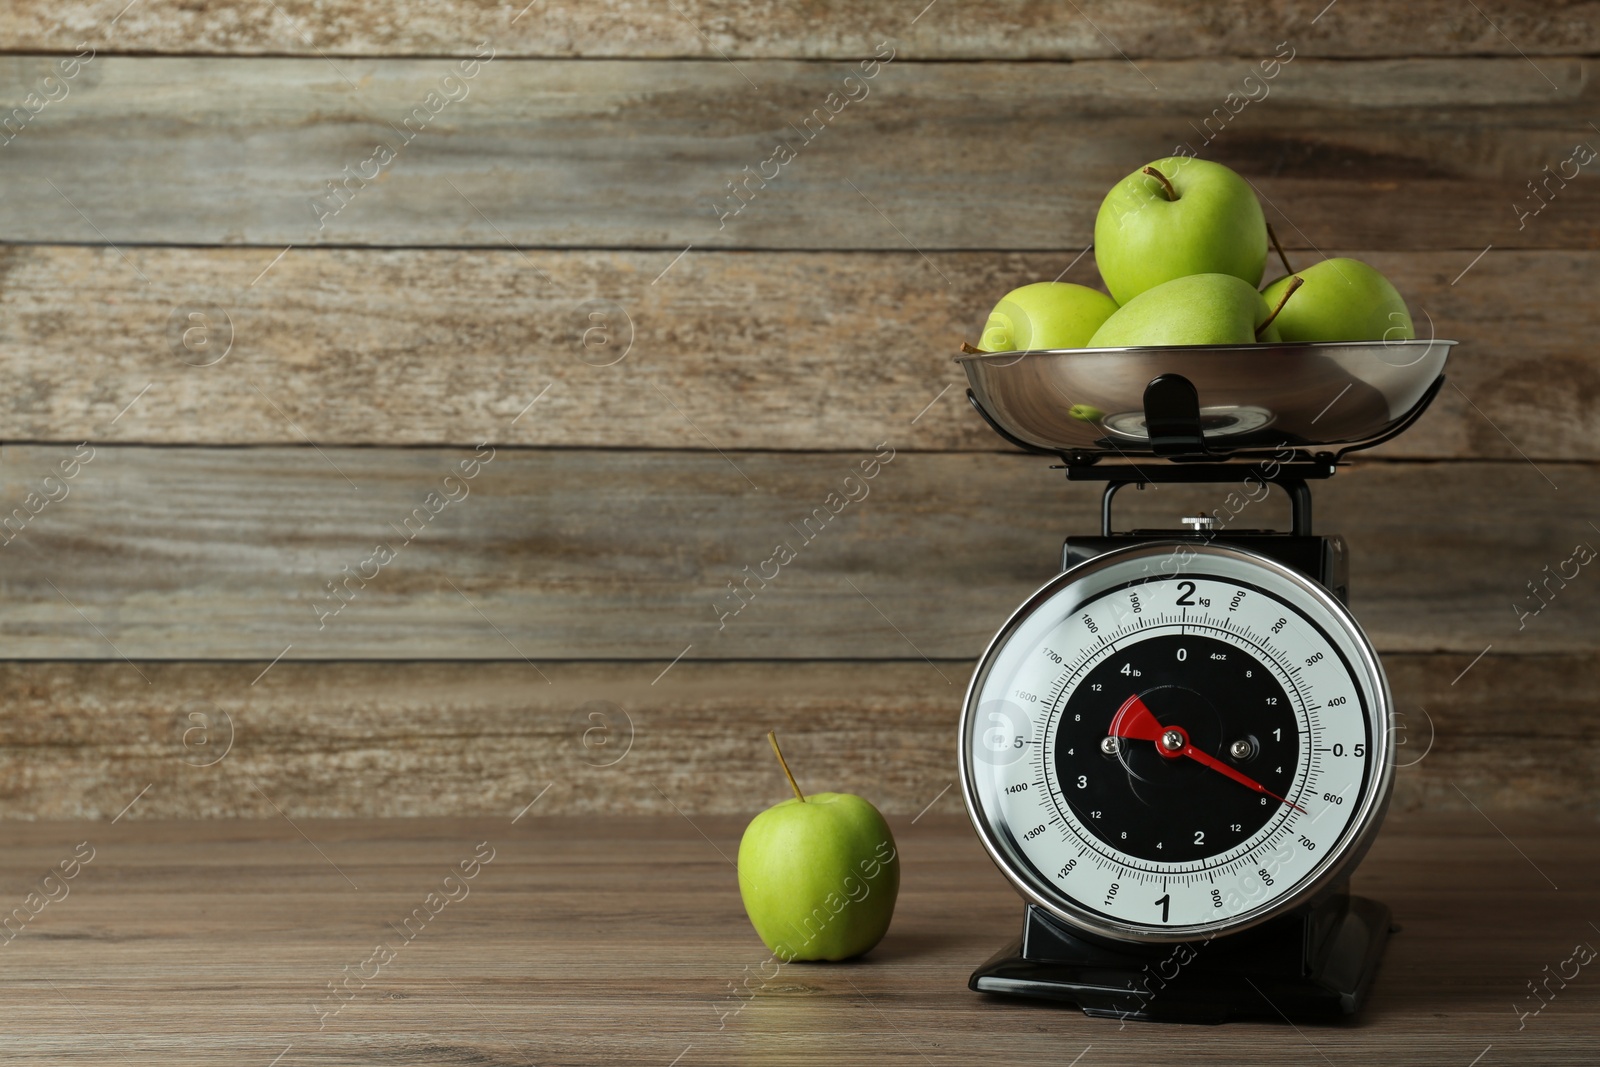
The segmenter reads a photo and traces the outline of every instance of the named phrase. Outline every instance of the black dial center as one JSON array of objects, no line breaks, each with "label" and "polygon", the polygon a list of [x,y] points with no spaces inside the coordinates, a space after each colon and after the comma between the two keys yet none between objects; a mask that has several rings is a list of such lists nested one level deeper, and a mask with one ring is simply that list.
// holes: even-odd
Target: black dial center
[{"label": "black dial center", "polygon": [[1113,746],[1106,742],[1119,711],[1135,696],[1169,734],[1175,749],[1178,736],[1198,756],[1209,756],[1280,797],[1288,798],[1299,759],[1300,739],[1292,703],[1272,671],[1250,652],[1215,638],[1185,634],[1151,637],[1113,652],[1081,680],[1061,711],[1053,755],[1063,798],[1087,830],[1113,849],[1153,862],[1190,862],[1223,853],[1256,834],[1285,805],[1190,755],[1187,749],[1162,754],[1159,740],[1118,738]]}]

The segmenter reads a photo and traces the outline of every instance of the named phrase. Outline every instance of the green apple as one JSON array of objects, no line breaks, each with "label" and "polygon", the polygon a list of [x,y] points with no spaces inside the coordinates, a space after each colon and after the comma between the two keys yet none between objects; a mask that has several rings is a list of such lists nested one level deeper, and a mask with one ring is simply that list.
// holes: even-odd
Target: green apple
[{"label": "green apple", "polygon": [[1415,338],[1414,325],[1402,296],[1380,272],[1363,262],[1348,258],[1330,258],[1272,283],[1263,293],[1269,303],[1276,303],[1294,276],[1303,279],[1303,286],[1275,322],[1285,342],[1319,341],[1406,340]]},{"label": "green apple", "polygon": [[980,340],[979,349],[991,352],[1048,349],[1071,349],[1085,347],[1090,337],[1117,308],[1117,304],[1103,293],[1081,285],[1053,281],[1028,284],[1011,291],[991,311]]},{"label": "green apple", "polygon": [[881,940],[890,926],[899,886],[898,855],[891,830],[878,809],[858,795],[834,793],[802,794],[780,752],[774,735],[767,735],[796,795],[758,814],[745,830],[738,853],[738,878],[743,905],[759,937],[780,961],[849,959],[867,952]]},{"label": "green apple", "polygon": [[1088,343],[1090,348],[1208,344],[1236,344],[1280,340],[1273,321],[1274,311],[1255,288],[1231,274],[1197,274],[1166,282],[1133,298],[1105,322]]},{"label": "green apple", "polygon": [[1188,156],[1162,158],[1116,183],[1103,200],[1095,222],[1095,256],[1103,281],[1119,306],[1161,284],[1184,276],[1217,273],[1232,275],[1257,288],[1267,259],[1268,237],[1265,219],[1252,187],[1234,171],[1220,164]]}]

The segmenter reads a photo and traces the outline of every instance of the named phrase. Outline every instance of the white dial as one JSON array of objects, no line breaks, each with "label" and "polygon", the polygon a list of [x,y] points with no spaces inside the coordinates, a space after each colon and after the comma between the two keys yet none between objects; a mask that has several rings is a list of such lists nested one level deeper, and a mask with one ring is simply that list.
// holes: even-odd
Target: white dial
[{"label": "white dial", "polygon": [[1304,900],[1356,860],[1378,825],[1391,783],[1388,688],[1373,652],[1350,614],[1316,583],[1270,560],[1234,549],[1170,542],[1112,552],[1055,579],[1021,608],[996,638],[973,676],[962,727],[963,785],[975,824],[995,860],[1024,894],[1066,921],[1111,937],[1142,940],[1185,940],[1254,924]]}]

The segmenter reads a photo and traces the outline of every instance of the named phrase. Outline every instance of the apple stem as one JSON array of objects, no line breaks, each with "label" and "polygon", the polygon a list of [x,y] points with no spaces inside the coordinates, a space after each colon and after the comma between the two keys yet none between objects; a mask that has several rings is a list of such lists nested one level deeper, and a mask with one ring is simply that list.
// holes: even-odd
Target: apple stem
[{"label": "apple stem", "polygon": [[1272,226],[1269,222],[1267,225],[1267,232],[1272,244],[1278,255],[1286,274],[1294,274],[1294,271],[1289,262],[1278,239]]},{"label": "apple stem", "polygon": [[796,796],[802,803],[806,803],[806,798],[799,787],[782,753],[773,731],[768,731],[767,738]]},{"label": "apple stem", "polygon": [[1286,290],[1276,306],[1262,323],[1256,327],[1255,333],[1258,339],[1280,313],[1290,298],[1304,282],[1302,277],[1294,274]]},{"label": "apple stem", "polygon": [[991,354],[964,341],[963,341],[960,350],[963,354]]},{"label": "apple stem", "polygon": [[1168,201],[1177,201],[1180,197],[1169,179],[1160,171],[1153,166],[1146,166],[1141,169],[1143,173],[1156,179],[1164,189],[1165,196]]}]

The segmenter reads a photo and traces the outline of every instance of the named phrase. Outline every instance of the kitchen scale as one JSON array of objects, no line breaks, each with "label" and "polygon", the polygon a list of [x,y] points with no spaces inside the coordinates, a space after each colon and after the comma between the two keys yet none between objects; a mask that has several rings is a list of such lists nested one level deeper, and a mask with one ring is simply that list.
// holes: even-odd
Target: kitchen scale
[{"label": "kitchen scale", "polygon": [[[1313,534],[1309,482],[1333,476],[1345,455],[1387,441],[1415,423],[1438,393],[1452,340],[1416,340],[976,353],[961,356],[973,407],[1002,438],[1027,451],[1059,456],[1070,481],[1104,482],[1099,535],[1066,538],[1060,573],[1019,607],[987,647],[968,689],[960,729],[961,778],[969,815],[992,860],[1027,900],[1022,936],[972,973],[972,990],[1072,1003],[1093,1017],[1211,1023],[1243,1018],[1330,1020],[1358,1011],[1372,984],[1391,929],[1387,906],[1349,892],[1348,879],[1382,822],[1393,784],[1391,698],[1381,663],[1348,607],[1348,559],[1341,537]],[[1230,501],[1256,500],[1278,485],[1293,505],[1290,530],[1239,529],[1243,504],[1184,519],[1185,528],[1114,532],[1111,505],[1121,487],[1214,482]]]}]

